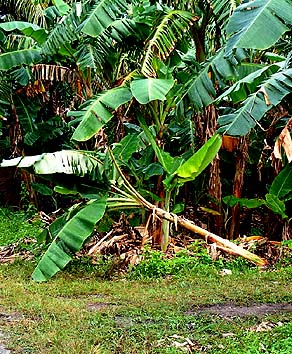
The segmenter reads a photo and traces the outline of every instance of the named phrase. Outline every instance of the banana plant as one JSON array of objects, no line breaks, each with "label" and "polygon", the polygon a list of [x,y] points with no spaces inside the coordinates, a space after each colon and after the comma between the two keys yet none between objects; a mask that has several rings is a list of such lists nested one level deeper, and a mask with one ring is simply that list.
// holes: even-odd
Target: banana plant
[{"label": "banana plant", "polygon": [[[149,202],[134,188],[123,174],[111,150],[104,157],[103,161],[95,154],[88,152],[66,150],[53,153],[46,153],[42,155],[5,160],[1,163],[1,167],[17,166],[46,177],[61,174],[74,175],[91,178],[94,186],[109,186],[100,190],[100,194],[92,194],[91,199],[73,206],[66,214],[49,226],[47,232],[52,240],[49,247],[42,257],[33,273],[33,279],[40,282],[48,280],[69,263],[76,252],[80,250],[92,233],[95,226],[102,218],[107,210],[113,209],[138,208],[146,208],[155,216],[166,220],[198,234],[207,241],[216,242],[218,247],[243,257],[260,266],[268,265],[265,260],[214,234],[197,226],[193,222],[157,207]],[[172,179],[176,179],[179,184],[193,178],[202,171],[210,159],[208,153],[215,149],[214,145],[219,146],[220,138],[217,136],[200,151],[180,166],[177,170],[172,173]],[[71,193],[63,186],[56,186],[55,190],[67,193]],[[80,183],[71,192],[80,193]]]},{"label": "banana plant", "polygon": [[265,199],[258,198],[260,199],[237,198],[233,196],[227,196],[223,198],[224,203],[232,207],[238,203],[241,207],[245,207],[249,209],[253,208],[257,208],[263,206],[267,207],[271,210],[276,214],[280,215],[282,219],[287,220],[289,212],[286,207],[285,203],[292,199],[292,167],[288,164],[275,178],[269,189],[267,194],[265,195]]}]

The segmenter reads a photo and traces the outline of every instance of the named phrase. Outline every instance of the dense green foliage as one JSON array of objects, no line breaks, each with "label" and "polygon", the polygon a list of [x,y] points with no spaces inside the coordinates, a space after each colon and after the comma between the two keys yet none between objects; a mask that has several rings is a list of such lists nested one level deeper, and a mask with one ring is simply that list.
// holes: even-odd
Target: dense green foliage
[{"label": "dense green foliage", "polygon": [[[257,207],[263,227],[256,229],[262,234],[270,234],[270,220],[264,222],[266,213],[279,227],[274,233],[287,237],[291,215],[288,207],[291,202],[289,139],[289,124],[286,128],[286,142],[272,158],[275,169],[271,167],[266,151],[274,147],[275,141],[289,120],[292,82],[291,45],[292,4],[290,0],[220,1],[216,0],[198,1],[189,4],[184,1],[96,0],[79,2],[47,1],[34,4],[27,0],[27,7],[13,1],[3,4],[6,14],[0,24],[0,70],[1,74],[0,105],[2,141],[1,155],[10,159],[1,166],[18,166],[45,177],[50,190],[79,198],[76,214],[69,212],[66,217],[68,222],[54,236],[52,245],[44,257],[45,276],[37,270],[36,280],[47,279],[68,263],[75,251],[81,247],[106,211],[117,209],[148,207],[152,211],[158,206],[169,212],[184,212],[186,206],[196,208],[199,200],[209,213],[210,221],[222,236],[237,237],[240,231],[234,231],[239,218],[236,208],[244,208],[248,219],[254,216],[245,209]],[[166,251],[169,242],[170,226],[168,219],[156,224],[157,243]],[[226,136],[231,135],[240,144],[227,152],[219,149]],[[96,204],[101,207],[95,216],[89,206]],[[240,233],[252,233],[252,226]],[[243,188],[243,178],[245,171],[247,182]],[[63,240],[69,229],[71,237]],[[243,151],[244,141],[250,149]],[[255,188],[255,175],[260,188]]]}]

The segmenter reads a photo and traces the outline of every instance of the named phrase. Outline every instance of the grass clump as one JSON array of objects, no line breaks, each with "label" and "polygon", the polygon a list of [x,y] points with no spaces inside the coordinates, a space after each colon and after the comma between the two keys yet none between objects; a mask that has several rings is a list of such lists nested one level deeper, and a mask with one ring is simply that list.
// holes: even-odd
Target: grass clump
[{"label": "grass clump", "polygon": [[40,231],[42,223],[38,218],[33,218],[28,221],[29,218],[26,212],[22,211],[15,211],[11,209],[7,208],[0,208],[0,246],[8,245],[16,242],[22,239],[27,238],[36,238]]}]

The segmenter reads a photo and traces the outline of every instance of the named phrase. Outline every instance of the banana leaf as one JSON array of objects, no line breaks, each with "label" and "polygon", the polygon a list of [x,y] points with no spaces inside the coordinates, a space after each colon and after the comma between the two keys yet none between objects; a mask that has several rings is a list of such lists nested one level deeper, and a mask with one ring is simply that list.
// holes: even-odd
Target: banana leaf
[{"label": "banana leaf", "polygon": [[49,279],[59,271],[65,268],[65,267],[71,260],[74,254],[79,251],[86,240],[92,233],[95,225],[103,216],[105,212],[107,204],[107,197],[103,197],[102,199],[89,201],[79,212],[70,219],[60,231],[43,256],[34,271],[32,276],[35,281],[42,282]]}]

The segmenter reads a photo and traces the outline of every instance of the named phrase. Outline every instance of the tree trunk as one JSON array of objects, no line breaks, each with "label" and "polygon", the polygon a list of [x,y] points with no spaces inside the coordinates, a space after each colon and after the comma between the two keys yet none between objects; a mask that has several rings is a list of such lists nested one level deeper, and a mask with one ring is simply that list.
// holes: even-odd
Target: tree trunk
[{"label": "tree trunk", "polygon": [[[248,136],[245,137],[241,138],[237,154],[236,163],[236,167],[234,179],[233,184],[233,195],[237,198],[242,198],[242,192],[244,180],[244,176],[248,154],[249,141]],[[235,239],[239,236],[240,226],[240,207],[237,203],[232,209],[231,222],[228,234],[228,239],[231,240]]]}]

